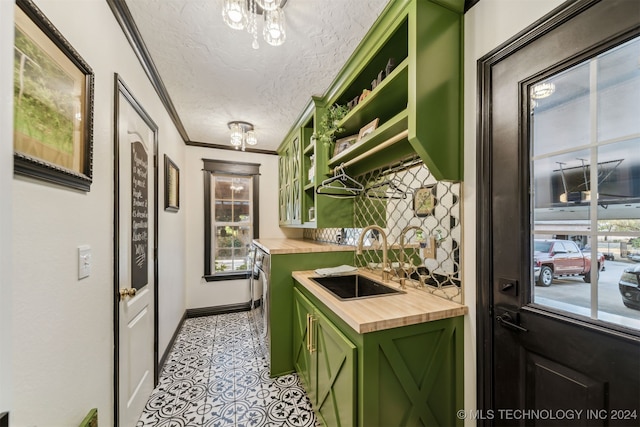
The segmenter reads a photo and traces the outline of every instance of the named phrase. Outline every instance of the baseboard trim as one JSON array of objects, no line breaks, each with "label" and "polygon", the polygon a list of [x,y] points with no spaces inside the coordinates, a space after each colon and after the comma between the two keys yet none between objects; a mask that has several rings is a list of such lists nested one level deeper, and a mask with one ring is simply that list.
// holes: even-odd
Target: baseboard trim
[{"label": "baseboard trim", "polygon": [[186,310],[186,318],[192,318],[229,313],[249,311],[251,307],[250,302],[246,302],[246,303],[217,306],[199,308],[189,309]]},{"label": "baseboard trim", "polygon": [[159,362],[159,371],[157,372],[162,372],[167,359],[172,350],[174,344],[187,316],[186,310],[182,316],[174,332],[170,341],[165,349],[161,358]]}]

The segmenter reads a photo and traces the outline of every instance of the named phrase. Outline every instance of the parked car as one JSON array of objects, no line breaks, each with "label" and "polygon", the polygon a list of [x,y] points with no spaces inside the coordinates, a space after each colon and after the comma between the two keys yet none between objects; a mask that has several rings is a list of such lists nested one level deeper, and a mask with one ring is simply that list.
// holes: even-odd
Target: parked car
[{"label": "parked car", "polygon": [[615,260],[615,256],[614,253],[610,252],[606,252],[605,254],[604,252],[604,259],[607,260],[613,261]]},{"label": "parked car", "polygon": [[[545,287],[550,286],[554,277],[580,275],[586,283],[590,283],[592,278],[591,269],[591,261],[590,252],[582,252],[574,241],[566,240],[553,239],[543,240],[536,239],[534,242],[534,255],[533,259],[534,271],[534,277],[537,284]],[[604,268],[604,255],[598,253],[598,268],[596,274],[596,279],[598,276],[598,272]]]},{"label": "parked car", "polygon": [[631,253],[629,254],[628,255],[628,259],[635,262],[640,262],[640,254],[638,253]]},{"label": "parked car", "polygon": [[[604,260],[608,259],[606,254],[603,253],[598,251],[597,254],[597,258],[599,261],[600,271],[605,271],[605,269]],[[585,247],[581,249],[583,253],[588,253],[590,256],[591,252],[591,247],[589,246],[585,246]],[[611,257],[613,261],[613,256],[611,253]]]},{"label": "parked car", "polygon": [[623,304],[628,307],[633,309],[640,310],[640,265],[636,265],[625,269],[622,274],[619,281],[619,290],[622,297]]}]

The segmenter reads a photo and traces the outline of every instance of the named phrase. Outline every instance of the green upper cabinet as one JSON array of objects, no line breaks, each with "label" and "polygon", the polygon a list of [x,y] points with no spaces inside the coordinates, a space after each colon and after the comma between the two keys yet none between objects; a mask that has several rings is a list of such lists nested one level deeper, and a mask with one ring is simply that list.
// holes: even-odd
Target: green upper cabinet
[{"label": "green upper cabinet", "polygon": [[[341,166],[351,177],[388,165],[417,153],[437,180],[460,181],[463,176],[463,14],[464,0],[391,0],[322,97],[312,98],[281,145],[278,153],[286,151],[296,137],[300,138],[303,155],[297,177],[293,170],[281,171],[281,177],[288,173],[288,179],[281,182],[290,189],[281,191],[281,203],[299,203],[301,210],[299,220],[281,221],[281,225],[321,228],[353,226],[353,199],[335,199],[317,194],[316,188]],[[334,105],[349,106],[349,111],[339,123],[343,130],[335,135],[335,139],[356,137],[358,141],[343,151],[335,150],[335,143],[316,142],[312,137],[327,109]],[[302,183],[299,200],[295,198],[299,183]]]},{"label": "green upper cabinet", "polygon": [[[437,2],[414,0],[409,7],[409,87],[414,89],[409,91],[408,105],[409,115],[409,139],[412,146],[421,157],[428,168],[438,180],[461,181],[463,176],[462,158],[463,134],[463,10],[464,1],[441,1]],[[457,7],[451,10],[437,3],[444,3]]]},{"label": "green upper cabinet", "polygon": [[463,14],[464,0],[391,0],[322,97],[313,100],[317,108],[316,123],[323,108],[336,104],[349,106],[350,110],[340,123],[344,131],[336,135],[337,139],[358,135],[370,125],[374,129],[348,149],[334,155],[333,146],[324,151],[325,159],[315,158],[326,162],[323,173],[329,176],[336,167],[345,164],[349,175],[356,175],[387,165],[417,152],[437,180],[458,181],[462,180],[463,72]]},{"label": "green upper cabinet", "polygon": [[344,130],[337,138],[358,134],[365,126],[377,120],[377,128],[350,149],[329,160],[329,168],[347,163],[349,174],[356,175],[388,164],[416,152],[438,180],[458,181],[462,179],[462,164],[463,12],[464,0],[437,1],[425,0],[392,0],[329,88],[325,97],[327,104],[349,105],[351,109],[342,122]]},{"label": "green upper cabinet", "polygon": [[329,176],[327,161],[329,157],[328,153],[331,147],[318,141],[313,137],[318,115],[324,112],[323,104],[318,103],[319,99],[313,99],[305,110],[305,114],[298,120],[296,125],[278,149],[280,159],[279,166],[279,189],[280,225],[286,227],[325,228],[330,227],[353,227],[353,199],[338,199],[316,194],[316,186]]},{"label": "green upper cabinet", "polygon": [[303,201],[302,196],[302,166],[303,162],[302,155],[302,144],[300,132],[289,139],[286,145],[279,150],[279,221],[281,225],[296,225],[301,224],[302,220]]}]

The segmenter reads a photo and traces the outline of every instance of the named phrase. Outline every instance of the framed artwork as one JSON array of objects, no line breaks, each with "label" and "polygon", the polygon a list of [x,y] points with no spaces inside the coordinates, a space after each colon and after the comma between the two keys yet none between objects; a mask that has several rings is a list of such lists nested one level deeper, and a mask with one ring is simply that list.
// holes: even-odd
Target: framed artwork
[{"label": "framed artwork", "polygon": [[15,14],[14,70],[14,173],[89,192],[92,178],[94,74],[90,67],[38,8],[29,0],[16,0]]},{"label": "framed artwork", "polygon": [[367,136],[374,131],[377,127],[379,119],[377,117],[376,119],[361,128],[358,136],[358,140],[361,140]]},{"label": "framed artwork", "polygon": [[165,193],[165,202],[164,211],[177,212],[179,209],[179,168],[165,153],[164,158]]},{"label": "framed artwork", "polygon": [[353,135],[348,137],[342,138],[336,141],[333,156],[334,157],[353,146],[358,140],[358,135]]},{"label": "framed artwork", "polygon": [[432,214],[436,204],[435,199],[435,190],[434,186],[426,186],[417,189],[414,194],[413,205],[415,216],[420,217],[425,217]]}]

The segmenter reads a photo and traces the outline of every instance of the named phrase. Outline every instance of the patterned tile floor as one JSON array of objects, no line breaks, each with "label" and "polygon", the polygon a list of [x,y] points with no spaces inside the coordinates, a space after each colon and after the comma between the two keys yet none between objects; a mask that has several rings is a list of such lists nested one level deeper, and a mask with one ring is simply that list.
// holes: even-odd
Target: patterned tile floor
[{"label": "patterned tile floor", "polygon": [[269,368],[265,343],[259,337],[257,320],[251,311],[188,319],[184,323],[164,366],[157,386],[150,397],[136,427],[236,426],[240,427],[315,426],[317,422],[309,400],[295,374],[274,378],[269,378]]}]

